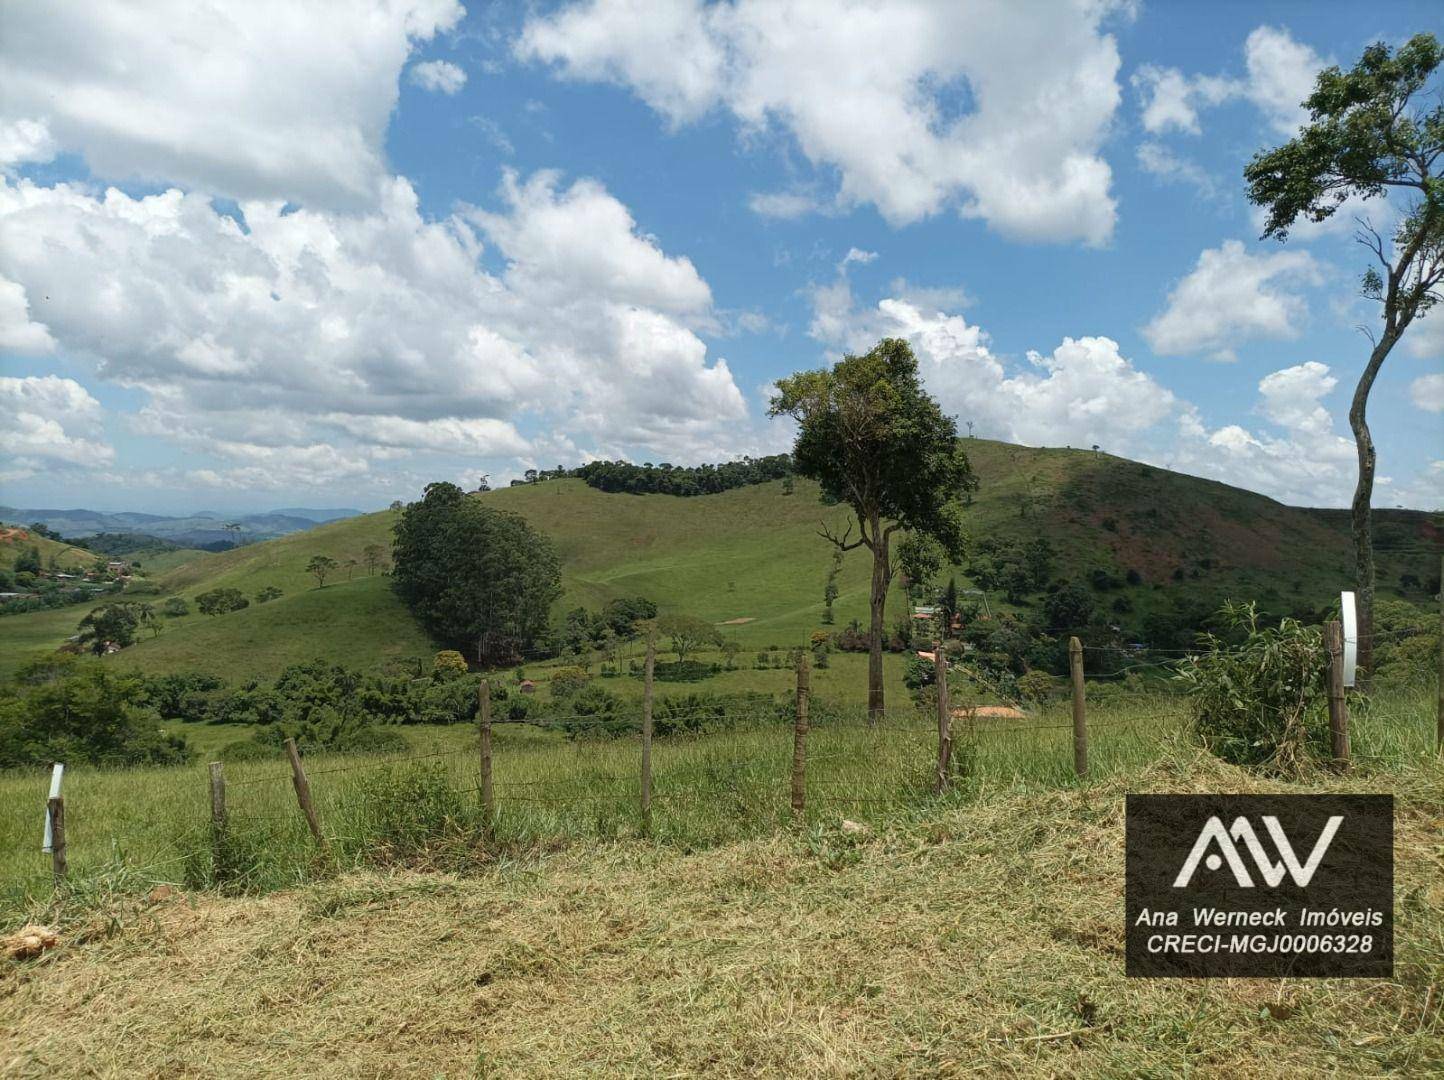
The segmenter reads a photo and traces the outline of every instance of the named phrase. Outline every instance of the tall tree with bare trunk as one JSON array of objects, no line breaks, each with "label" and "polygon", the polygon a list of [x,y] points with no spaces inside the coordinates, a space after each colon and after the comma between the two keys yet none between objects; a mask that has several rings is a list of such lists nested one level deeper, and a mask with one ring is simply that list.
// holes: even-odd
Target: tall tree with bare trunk
[{"label": "tall tree with bare trunk", "polygon": [[1383,44],[1370,45],[1350,71],[1331,66],[1319,74],[1313,94],[1304,102],[1311,120],[1287,144],[1256,156],[1244,170],[1251,202],[1268,210],[1264,236],[1283,240],[1300,217],[1317,223],[1331,217],[1349,197],[1376,198],[1388,193],[1399,217],[1388,241],[1365,217],[1358,217],[1358,241],[1370,251],[1375,262],[1362,277],[1362,294],[1381,305],[1382,328],[1364,328],[1372,347],[1351,403],[1349,417],[1358,452],[1358,475],[1350,516],[1355,547],[1358,621],[1358,668],[1363,682],[1372,668],[1372,613],[1375,584],[1371,516],[1376,453],[1366,416],[1367,401],[1382,364],[1413,322],[1439,302],[1444,270],[1444,93],[1435,80],[1444,52],[1435,36],[1418,34],[1395,51]]},{"label": "tall tree with bare trunk", "polygon": [[834,368],[802,372],[778,381],[769,414],[791,416],[799,422],[792,456],[798,473],[819,481],[824,499],[849,505],[855,517],[841,537],[825,525],[820,533],[840,551],[868,547],[873,561],[870,595],[868,702],[870,720],[875,723],[884,710],[882,649],[886,599],[902,553],[894,537],[900,530],[935,539],[954,560],[961,557],[962,537],[960,497],[978,485],[957,435],[956,426],[919,384],[917,361],[905,339],[885,339],[864,355],[847,355]]}]

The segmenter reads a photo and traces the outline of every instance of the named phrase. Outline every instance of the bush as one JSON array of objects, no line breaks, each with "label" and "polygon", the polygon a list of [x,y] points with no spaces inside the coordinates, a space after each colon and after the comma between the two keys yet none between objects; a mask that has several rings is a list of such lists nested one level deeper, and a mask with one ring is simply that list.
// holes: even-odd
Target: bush
[{"label": "bush", "polygon": [[256,594],[255,599],[256,603],[263,604],[283,596],[283,590],[273,585],[264,587]]},{"label": "bush", "polygon": [[453,650],[442,650],[435,655],[432,669],[434,675],[443,678],[456,675],[465,675],[469,669],[466,661],[460,652]]},{"label": "bush", "polygon": [[249,607],[249,600],[236,588],[219,588],[197,595],[196,602],[201,613],[216,616]]},{"label": "bush", "polygon": [[116,673],[94,664],[81,665],[67,658],[66,662],[41,661],[23,668],[14,681],[0,692],[0,767],[47,765],[53,762],[114,766],[185,763],[192,755],[184,739],[162,733],[159,716],[148,704],[146,687],[139,677]]},{"label": "bush", "polygon": [[550,683],[551,697],[555,700],[563,700],[573,697],[588,685],[590,677],[585,670],[577,666],[566,666],[555,669]]},{"label": "bush", "polygon": [[162,604],[162,613],[167,617],[174,618],[186,616],[190,613],[189,605],[183,597],[168,597]]},{"label": "bush", "polygon": [[720,671],[719,665],[694,660],[654,663],[654,680],[664,682],[694,682],[709,678]]},{"label": "bush", "polygon": [[1235,764],[1259,767],[1281,774],[1296,775],[1329,752],[1325,678],[1327,662],[1321,630],[1284,617],[1277,628],[1260,627],[1256,605],[1226,603],[1220,613],[1220,624],[1243,636],[1236,646],[1210,632],[1200,637],[1202,653],[1184,658],[1177,673],[1188,694],[1194,729],[1203,744],[1216,755]]}]

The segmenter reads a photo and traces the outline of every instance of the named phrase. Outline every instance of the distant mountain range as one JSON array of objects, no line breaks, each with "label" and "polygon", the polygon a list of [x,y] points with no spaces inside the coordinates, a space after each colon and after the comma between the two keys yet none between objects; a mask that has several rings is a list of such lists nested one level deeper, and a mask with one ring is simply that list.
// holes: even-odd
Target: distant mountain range
[{"label": "distant mountain range", "polygon": [[180,517],[133,512],[105,512],[83,509],[15,508],[0,505],[0,522],[24,526],[39,522],[68,539],[78,539],[102,533],[144,534],[185,547],[218,549],[275,538],[306,530],[327,522],[358,516],[363,512],[353,509],[285,508],[264,513],[230,516],[208,511]]}]

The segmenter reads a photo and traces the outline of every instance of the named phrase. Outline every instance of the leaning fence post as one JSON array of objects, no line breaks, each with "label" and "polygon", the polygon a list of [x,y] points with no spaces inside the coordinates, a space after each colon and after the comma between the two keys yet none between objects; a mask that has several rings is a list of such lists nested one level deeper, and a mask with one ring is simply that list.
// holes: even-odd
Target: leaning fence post
[{"label": "leaning fence post", "polygon": [[805,813],[806,759],[806,743],[809,725],[810,667],[805,649],[799,653],[796,666],[796,694],[794,728],[794,740],[791,783],[791,808],[794,819],[801,821]]},{"label": "leaning fence post", "polygon": [[63,797],[57,796],[48,800],[48,808],[51,825],[52,841],[51,850],[54,879],[57,886],[63,883],[67,872],[66,841]]},{"label": "leaning fence post", "polygon": [[935,680],[937,693],[938,752],[936,786],[939,793],[948,788],[952,742],[951,729],[951,715],[947,677],[947,661],[943,646],[943,641],[940,637],[935,646]]},{"label": "leaning fence post", "polygon": [[225,799],[225,785],[222,762],[209,762],[209,787],[211,810],[212,877],[218,882],[227,876],[229,871],[225,854],[227,823],[227,813]]},{"label": "leaning fence post", "polygon": [[655,657],[655,638],[649,632],[644,667],[644,689],[641,740],[641,810],[643,835],[651,835],[652,772],[651,754],[653,730],[653,688]]},{"label": "leaning fence post", "polygon": [[313,803],[309,786],[294,739],[288,737],[285,741],[285,749],[291,765],[293,782],[299,803],[313,837],[319,845],[324,847],[325,843]]},{"label": "leaning fence post", "polygon": [[1348,726],[1348,711],[1343,681],[1343,658],[1344,646],[1341,623],[1335,619],[1326,623],[1324,630],[1325,644],[1329,656],[1328,673],[1328,705],[1333,763],[1338,769],[1345,770],[1349,769],[1350,745]]},{"label": "leaning fence post", "polygon": [[491,695],[488,680],[481,680],[478,687],[479,705],[479,717],[480,789],[483,812],[483,826],[487,840],[494,836],[495,811],[492,769]]},{"label": "leaning fence post", "polygon": [[1083,648],[1079,639],[1075,636],[1069,638],[1069,661],[1072,693],[1073,747],[1075,774],[1079,777],[1086,777],[1088,772],[1088,738],[1086,718],[1086,702],[1084,678]]}]

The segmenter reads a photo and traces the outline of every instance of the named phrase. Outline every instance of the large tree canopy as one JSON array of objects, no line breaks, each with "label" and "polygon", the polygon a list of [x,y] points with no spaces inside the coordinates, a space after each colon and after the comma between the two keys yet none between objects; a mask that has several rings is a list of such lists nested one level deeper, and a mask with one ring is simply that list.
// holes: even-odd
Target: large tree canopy
[{"label": "large tree canopy", "polygon": [[1358,239],[1372,254],[1374,262],[1363,276],[1363,294],[1381,305],[1382,325],[1377,333],[1368,331],[1373,346],[1356,388],[1348,416],[1357,446],[1359,472],[1352,505],[1359,621],[1359,669],[1366,677],[1372,665],[1372,614],[1375,573],[1372,548],[1371,499],[1377,457],[1366,417],[1367,400],[1383,362],[1411,324],[1439,301],[1444,268],[1444,89],[1428,87],[1444,60],[1444,52],[1433,34],[1418,34],[1394,52],[1384,43],[1370,46],[1350,71],[1331,66],[1319,74],[1314,91],[1305,103],[1311,119],[1289,143],[1256,156],[1245,169],[1250,201],[1268,210],[1264,235],[1283,240],[1299,218],[1317,222],[1331,217],[1351,197],[1370,199],[1391,192],[1400,197],[1398,222],[1389,241],[1361,217]]},{"label": "large tree canopy", "polygon": [[395,527],[393,579],[396,591],[431,634],[443,642],[464,649],[482,663],[503,662],[531,648],[547,629],[551,604],[561,595],[559,563],[550,541],[518,515],[488,507],[450,482],[429,484],[421,501],[407,505]]},{"label": "large tree canopy", "polygon": [[799,422],[792,456],[797,472],[820,482],[824,498],[850,506],[856,518],[845,534],[822,533],[842,551],[865,545],[873,555],[868,709],[874,718],[883,711],[882,642],[887,591],[898,568],[899,551],[890,541],[899,530],[937,541],[952,558],[960,557],[963,538],[960,496],[978,486],[953,422],[922,388],[913,351],[904,339],[885,339],[864,355],[848,355],[833,368],[807,371],[779,380],[770,415],[790,415]]}]

